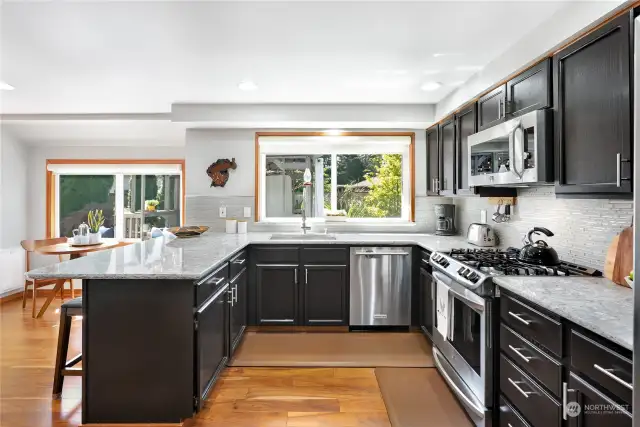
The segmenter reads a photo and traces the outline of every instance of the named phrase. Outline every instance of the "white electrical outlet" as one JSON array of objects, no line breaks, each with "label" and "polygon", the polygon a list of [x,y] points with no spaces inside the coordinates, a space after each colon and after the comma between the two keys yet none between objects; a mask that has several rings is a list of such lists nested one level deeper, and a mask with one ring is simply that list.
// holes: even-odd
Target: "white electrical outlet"
[{"label": "white electrical outlet", "polygon": [[226,218],[227,214],[226,207],[220,207],[219,210],[219,217],[224,218]]},{"label": "white electrical outlet", "polygon": [[250,218],[251,216],[251,207],[244,207],[244,214],[243,214],[245,218]]}]

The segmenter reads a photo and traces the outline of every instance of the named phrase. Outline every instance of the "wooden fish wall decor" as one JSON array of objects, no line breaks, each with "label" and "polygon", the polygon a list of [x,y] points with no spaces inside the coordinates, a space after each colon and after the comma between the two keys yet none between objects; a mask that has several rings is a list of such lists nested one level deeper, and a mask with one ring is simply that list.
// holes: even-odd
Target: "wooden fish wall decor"
[{"label": "wooden fish wall decor", "polygon": [[209,187],[224,187],[229,179],[229,169],[236,169],[237,165],[234,158],[230,159],[219,159],[208,167],[206,173],[210,177],[212,181]]}]

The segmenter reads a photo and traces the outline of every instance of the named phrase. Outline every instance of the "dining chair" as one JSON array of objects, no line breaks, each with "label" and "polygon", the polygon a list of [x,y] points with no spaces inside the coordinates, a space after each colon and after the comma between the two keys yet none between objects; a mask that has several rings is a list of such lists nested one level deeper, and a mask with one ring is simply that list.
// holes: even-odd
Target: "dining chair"
[{"label": "dining chair", "polygon": [[[25,260],[25,272],[31,271],[31,255],[40,247],[68,242],[66,237],[59,237],[61,238],[56,238],[36,240],[25,240],[21,241],[22,248],[26,251]],[[36,318],[36,297],[37,289],[49,285],[54,285],[57,281],[57,279],[25,279],[24,289],[23,293],[22,304],[23,310],[26,306],[27,292],[30,284],[32,284],[32,317]],[[69,279],[71,294],[71,298],[75,297],[73,281]],[[64,284],[61,288],[61,299],[63,299],[64,289]],[[62,261],[62,256],[58,256],[59,260]]]}]

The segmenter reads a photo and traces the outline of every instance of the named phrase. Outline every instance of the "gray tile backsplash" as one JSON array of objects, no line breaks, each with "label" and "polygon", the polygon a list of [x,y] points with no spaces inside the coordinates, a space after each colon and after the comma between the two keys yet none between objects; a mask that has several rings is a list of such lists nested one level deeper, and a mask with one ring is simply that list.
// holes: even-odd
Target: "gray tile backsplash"
[{"label": "gray tile backsplash", "polygon": [[561,259],[602,270],[607,250],[614,236],[627,226],[631,225],[633,213],[633,202],[629,200],[597,199],[556,199],[553,187],[537,187],[518,190],[516,205],[512,210],[510,222],[497,224],[490,219],[496,207],[489,205],[487,199],[475,197],[454,197],[453,202],[456,206],[457,227],[461,234],[465,233],[470,223],[480,222],[480,211],[486,208],[488,215],[488,222],[494,227],[502,245],[521,247],[524,235],[535,226],[541,226],[550,229],[556,236],[544,239],[557,250]]}]

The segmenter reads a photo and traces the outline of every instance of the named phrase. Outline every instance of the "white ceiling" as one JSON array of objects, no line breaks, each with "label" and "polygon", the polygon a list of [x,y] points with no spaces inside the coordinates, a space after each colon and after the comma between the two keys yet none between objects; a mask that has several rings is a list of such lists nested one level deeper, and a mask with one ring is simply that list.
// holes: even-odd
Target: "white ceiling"
[{"label": "white ceiling", "polygon": [[[29,114],[74,113],[136,113],[169,112],[173,102],[261,103],[435,103],[453,89],[449,83],[468,79],[475,71],[455,67],[484,66],[568,2],[564,1],[498,2],[494,1],[388,2],[188,2],[112,1],[108,2],[56,1],[41,2],[6,2],[2,5],[1,30],[0,79],[14,86],[16,90],[2,93],[2,112]],[[243,93],[236,85],[246,78],[258,84],[258,90]],[[421,91],[419,86],[430,81],[442,82],[444,87],[432,92]],[[449,56],[433,57],[436,53],[456,54]]]}]

